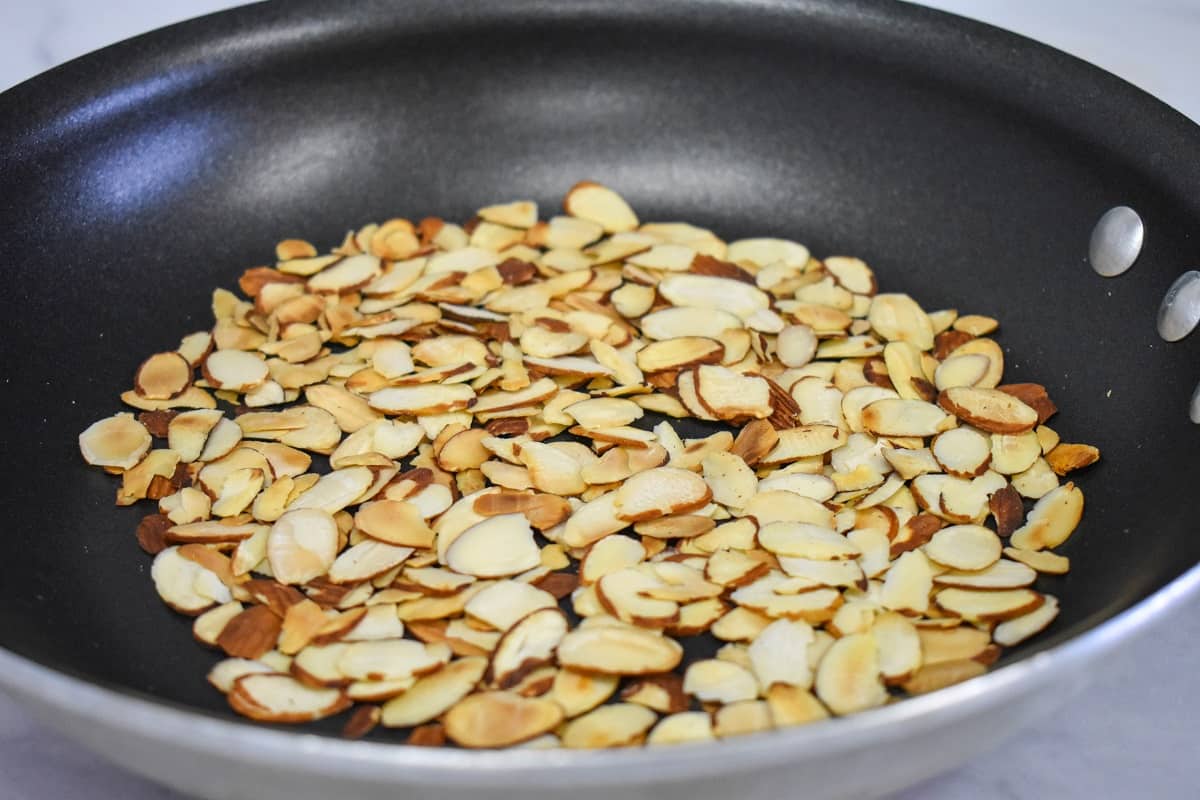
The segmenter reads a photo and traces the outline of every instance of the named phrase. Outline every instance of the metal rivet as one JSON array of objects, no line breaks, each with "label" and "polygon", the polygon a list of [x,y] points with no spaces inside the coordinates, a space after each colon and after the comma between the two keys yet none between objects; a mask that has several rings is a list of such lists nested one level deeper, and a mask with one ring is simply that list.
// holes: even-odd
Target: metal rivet
[{"label": "metal rivet", "polygon": [[1178,341],[1189,335],[1200,323],[1200,271],[1192,270],[1181,275],[1168,290],[1159,308],[1157,320],[1157,329],[1160,336],[1168,342]]},{"label": "metal rivet", "polygon": [[1192,397],[1190,405],[1190,418],[1193,423],[1200,424],[1200,385],[1199,383]]},{"label": "metal rivet", "polygon": [[1102,276],[1113,277],[1124,273],[1135,263],[1142,247],[1144,235],[1144,227],[1140,217],[1131,207],[1119,206],[1111,209],[1100,218],[1092,232],[1089,245],[1089,259],[1095,271]]}]

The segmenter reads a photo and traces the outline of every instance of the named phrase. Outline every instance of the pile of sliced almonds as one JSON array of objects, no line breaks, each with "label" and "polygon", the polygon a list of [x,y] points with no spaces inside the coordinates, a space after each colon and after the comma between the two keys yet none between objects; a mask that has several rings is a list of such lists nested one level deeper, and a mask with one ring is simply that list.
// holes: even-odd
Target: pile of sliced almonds
[{"label": "pile of sliced almonds", "polygon": [[[276,266],[248,269],[238,283],[247,300],[220,288],[213,294],[214,325],[145,360],[121,400],[142,412],[101,419],[79,437],[84,459],[121,477],[116,504],[158,503],[136,530],[163,602],[194,619],[195,639],[227,655],[208,675],[236,712],[263,722],[306,722],[349,710],[346,735],[362,736],[377,725],[411,729],[411,744],[593,748],[704,741],[852,713],[980,675],[1001,650],[1044,630],[1057,615],[1057,600],[1032,588],[1039,573],[1063,574],[1069,559],[1050,551],[1071,536],[1083,512],[1083,492],[1059,477],[1098,459],[1095,447],[1065,443],[1044,422],[1057,410],[1041,385],[1002,383],[1004,359],[991,318],[925,311],[908,295],[878,293],[875,273],[855,257],[813,258],[803,245],[771,237],[728,242],[687,223],[642,223],[621,197],[597,183],[580,183],[565,197],[565,215],[541,222],[532,201],[485,207],[468,224],[397,219],[353,231],[328,255],[297,239],[278,243]],[[708,658],[686,659],[679,639],[708,635]]]}]

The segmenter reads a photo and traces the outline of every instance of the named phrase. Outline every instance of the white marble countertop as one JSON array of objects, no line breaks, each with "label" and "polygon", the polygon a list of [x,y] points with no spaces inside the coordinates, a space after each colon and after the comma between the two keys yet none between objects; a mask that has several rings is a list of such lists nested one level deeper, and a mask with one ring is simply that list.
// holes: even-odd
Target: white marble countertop
[{"label": "white marble countertop", "polygon": [[[1200,727],[1200,695],[1194,689],[1194,672],[1200,661],[1200,615],[1195,606],[1178,611],[1109,660],[1093,678],[1093,683],[1050,718],[1021,732],[1001,748],[955,771],[897,795],[896,800],[1056,798],[1062,800],[1196,797],[1200,786],[1200,762],[1189,755]],[[1193,0],[925,0],[926,4],[985,20],[1043,41],[1105,67],[1158,96],[1200,121],[1200,47],[1200,6]],[[222,0],[129,0],[100,4],[82,0],[0,0],[0,91],[54,65],[110,43],[162,25],[236,4]],[[180,795],[121,771],[32,720],[22,709],[0,694],[0,799],[21,800],[120,798],[124,800],[185,800]]]}]

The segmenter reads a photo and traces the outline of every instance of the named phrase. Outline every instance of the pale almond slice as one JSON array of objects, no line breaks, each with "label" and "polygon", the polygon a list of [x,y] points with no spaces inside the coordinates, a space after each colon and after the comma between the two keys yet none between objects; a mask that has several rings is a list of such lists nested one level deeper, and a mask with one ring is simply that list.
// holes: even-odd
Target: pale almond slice
[{"label": "pale almond slice", "polygon": [[179,547],[168,547],[157,554],[151,568],[151,577],[159,595],[168,606],[177,612],[192,616],[198,615],[214,605],[229,603],[233,598],[229,590],[217,575],[194,561],[181,556]]},{"label": "pale almond slice", "polygon": [[1036,571],[1025,564],[1005,559],[1001,559],[985,569],[974,571],[950,571],[941,573],[935,576],[934,583],[939,586],[952,586],[960,588],[1003,589],[1019,588],[1032,585],[1037,577]]},{"label": "pale almond slice", "polygon": [[701,477],[689,471],[673,467],[660,467],[636,474],[622,484],[615,494],[613,508],[618,519],[633,522],[653,519],[663,516],[688,513],[703,507],[712,498],[711,490]]},{"label": "pale almond slice", "polygon": [[702,462],[703,477],[711,490],[713,500],[727,506],[743,508],[759,490],[759,480],[740,456],[730,452],[718,451],[707,454]]},{"label": "pale almond slice", "polygon": [[759,528],[777,522],[806,523],[828,528],[833,527],[834,513],[820,502],[788,491],[777,491],[760,492],[739,512],[755,520]]},{"label": "pale almond slice", "polygon": [[428,548],[434,545],[434,533],[425,522],[418,508],[412,502],[388,500],[384,499],[368,503],[361,506],[355,516],[355,524],[358,529],[371,538],[393,545],[415,548]]},{"label": "pale almond slice", "polygon": [[265,381],[269,375],[268,366],[262,358],[252,353],[238,350],[217,350],[209,355],[203,363],[202,369],[205,379],[212,388],[225,389],[241,393],[254,389]]},{"label": "pale almond slice", "polygon": [[758,696],[759,686],[753,674],[739,665],[726,661],[715,659],[708,659],[694,662],[688,666],[684,676],[683,691],[703,702],[731,703],[741,700],[751,700]]},{"label": "pale almond slice", "polygon": [[561,736],[563,746],[576,749],[624,747],[640,744],[658,716],[651,710],[635,703],[615,703],[598,708],[572,720],[564,726]]},{"label": "pale almond slice", "polygon": [[164,352],[155,354],[142,363],[134,377],[134,389],[140,396],[153,400],[168,400],[180,395],[190,386],[192,379],[192,367],[188,360],[176,352]]},{"label": "pale almond slice", "polygon": [[149,432],[132,414],[120,413],[92,424],[79,437],[79,447],[85,461],[92,465],[127,470],[136,466],[151,447],[152,438]]},{"label": "pale almond slice", "polygon": [[805,688],[811,687],[813,676],[808,666],[808,649],[814,638],[812,627],[805,622],[780,619],[765,627],[749,646],[748,653],[757,683],[765,692],[778,683]]},{"label": "pale almond slice", "polygon": [[368,401],[371,407],[386,413],[410,415],[443,413],[467,408],[475,398],[475,391],[467,384],[441,384],[398,387],[381,389],[370,394]]},{"label": "pale almond slice", "polygon": [[1003,621],[1026,614],[1038,608],[1044,602],[1044,596],[1030,589],[1025,588],[1005,590],[983,591],[968,589],[948,588],[940,591],[936,597],[937,606],[949,614],[975,622]]},{"label": "pale almond slice", "polygon": [[375,540],[365,540],[343,551],[329,568],[328,578],[335,583],[344,584],[354,584],[374,578],[391,570],[403,563],[414,551],[412,547],[398,546]]},{"label": "pale almond slice", "polygon": [[212,349],[213,338],[210,331],[199,331],[183,337],[177,350],[178,354],[184,358],[191,367],[196,367]]},{"label": "pale almond slice", "polygon": [[676,370],[693,365],[720,363],[724,353],[724,346],[716,339],[694,336],[685,336],[653,342],[637,352],[636,362],[639,369],[648,373]]},{"label": "pale almond slice", "polygon": [[1083,492],[1071,482],[1051,490],[1041,497],[1029,513],[1023,526],[1014,532],[1010,540],[1012,547],[1027,550],[1039,550],[1058,547],[1070,537],[1081,519],[1084,506]]},{"label": "pale almond slice", "polygon": [[611,293],[609,299],[617,313],[627,319],[635,319],[643,316],[652,308],[655,298],[655,291],[653,287],[627,282]]},{"label": "pale almond slice", "polygon": [[842,429],[832,425],[815,424],[817,425],[805,425],[777,431],[778,441],[774,448],[760,459],[758,463],[763,466],[776,466],[815,456],[820,456],[832,451],[846,443],[846,432]]},{"label": "pale almond slice", "polygon": [[1014,646],[1039,633],[1049,626],[1057,616],[1059,612],[1058,600],[1054,596],[1046,595],[1041,606],[1027,614],[1007,620],[997,625],[993,632],[993,638],[997,644],[1006,647]]},{"label": "pale almond slice", "polygon": [[478,210],[477,215],[482,219],[489,222],[510,227],[525,229],[532,227],[538,220],[538,208],[535,202],[525,200],[487,206]]},{"label": "pale almond slice", "polygon": [[120,396],[122,402],[139,410],[150,411],[183,408],[206,408],[211,409],[216,407],[216,401],[211,394],[193,384],[179,396],[168,400],[151,400],[141,397],[133,390],[124,391]]},{"label": "pale almond slice", "polygon": [[229,702],[234,711],[258,721],[275,722],[308,722],[324,718],[341,712],[351,705],[351,700],[337,689],[315,689],[304,685],[286,675],[250,673],[235,679],[228,695]]},{"label": "pale almond slice", "polygon": [[841,411],[843,420],[848,428],[852,431],[861,433],[866,430],[863,423],[862,415],[865,408],[878,400],[891,399],[899,399],[899,395],[893,389],[872,385],[854,387],[843,394]]},{"label": "pale almond slice", "polygon": [[436,671],[449,661],[450,651],[443,645],[433,644],[429,645],[406,639],[362,641],[348,644],[337,660],[337,669],[350,679],[381,681],[399,680],[425,675]]},{"label": "pale almond slice", "polygon": [[223,630],[230,621],[241,613],[245,609],[239,601],[232,601],[212,608],[196,617],[193,623],[193,636],[197,641],[210,647],[217,647],[219,638]]},{"label": "pale almond slice", "polygon": [[679,307],[714,309],[731,313],[743,320],[761,309],[769,308],[770,300],[768,295],[754,286],[735,279],[688,274],[672,273],[665,276],[658,286],[659,294],[669,302]]},{"label": "pale almond slice", "polygon": [[471,526],[461,533],[446,550],[445,564],[456,572],[477,577],[501,577],[514,575],[536,566],[540,563],[538,547],[534,541],[532,528],[523,514],[504,514],[485,519]]},{"label": "pale almond slice", "polygon": [[929,596],[933,586],[933,572],[928,560],[920,550],[912,550],[899,556],[887,572],[878,602],[885,608],[910,615],[922,614],[929,608]]},{"label": "pale almond slice", "polygon": [[774,411],[769,383],[762,377],[741,375],[726,367],[709,365],[702,365],[695,371],[695,391],[700,403],[718,419],[729,420],[747,417],[763,419],[771,416]]},{"label": "pale almond slice", "polygon": [[618,572],[642,562],[647,554],[644,545],[636,539],[621,535],[608,535],[595,542],[581,560],[579,570],[580,580],[585,584],[594,583],[607,575]]},{"label": "pale almond slice", "polygon": [[310,292],[321,294],[347,294],[365,286],[382,273],[382,264],[376,255],[362,254],[345,258],[323,269],[308,280],[307,287]]},{"label": "pale almond slice", "polygon": [[558,648],[558,660],[562,666],[585,672],[613,675],[646,675],[667,672],[675,668],[682,658],[682,647],[674,640],[646,630],[622,625],[575,629],[564,637]]},{"label": "pale almond slice", "polygon": [[842,715],[882,705],[888,700],[888,694],[881,679],[879,658],[875,638],[870,634],[852,634],[836,640],[823,657],[817,669],[814,684],[817,697],[835,714]]},{"label": "pale almond slice", "polygon": [[207,681],[224,694],[231,691],[236,680],[244,676],[252,674],[272,674],[278,672],[275,668],[260,661],[237,658],[229,658],[219,662],[208,672]]},{"label": "pale almond slice", "polygon": [[912,344],[924,352],[933,348],[933,329],[929,317],[912,298],[904,294],[876,294],[872,300],[868,316],[868,320],[875,331],[889,341],[904,341]]},{"label": "pale almond slice", "polygon": [[777,683],[766,691],[766,701],[769,707],[772,719],[776,727],[785,727],[806,724],[828,718],[830,713],[811,692],[798,687]]},{"label": "pale almond slice", "polygon": [[716,340],[724,331],[742,329],[742,321],[732,313],[718,309],[698,307],[671,307],[645,315],[639,323],[643,336],[652,340],[661,341],[686,337],[703,337]]},{"label": "pale almond slice", "polygon": [[991,438],[991,459],[990,468],[1004,475],[1015,475],[1030,469],[1042,454],[1041,442],[1034,430],[1016,434],[1002,434],[992,433]]},{"label": "pale almond slice", "polygon": [[608,675],[579,672],[571,669],[559,669],[556,674],[549,695],[564,711],[567,718],[571,719],[589,711],[604,702],[614,694],[619,684],[618,678]]},{"label": "pale almond slice", "polygon": [[875,641],[880,672],[885,682],[890,685],[903,682],[912,676],[920,667],[922,663],[921,643],[917,629],[907,618],[897,612],[888,612],[876,616],[870,629],[871,634]]},{"label": "pale almond slice", "polygon": [[751,700],[742,700],[723,706],[714,713],[714,731],[718,738],[726,738],[771,730],[775,727],[770,708],[765,701]]},{"label": "pale almond slice", "polygon": [[861,552],[841,534],[831,528],[804,522],[780,522],[770,523],[760,528],[758,534],[758,542],[764,549],[781,556],[824,560],[853,559]]},{"label": "pale almond slice", "polygon": [[552,594],[523,582],[512,580],[502,580],[488,586],[476,593],[466,602],[465,609],[467,615],[484,623],[499,631],[505,631],[512,627],[517,621],[540,609],[556,607],[557,602]]},{"label": "pale almond slice", "polygon": [[831,560],[808,558],[801,558],[779,555],[778,560],[780,568],[791,577],[806,579],[819,586],[840,587],[861,587],[866,585],[866,577],[860,564],[855,559]]},{"label": "pale almond slice", "polygon": [[367,493],[376,480],[375,474],[369,467],[358,466],[339,469],[322,475],[312,487],[288,504],[289,510],[318,509],[333,514],[355,503]]},{"label": "pale almond slice", "polygon": [[1007,547],[1003,550],[1005,555],[1028,566],[1041,573],[1058,575],[1065,574],[1069,571],[1070,563],[1068,558],[1045,550],[1026,550],[1013,547]]},{"label": "pale almond slice", "polygon": [[978,525],[967,524],[946,527],[936,532],[924,547],[925,553],[938,563],[957,570],[974,571],[984,570],[996,563],[1001,557],[1002,544],[998,536],[988,528]]},{"label": "pale almond slice", "polygon": [[564,199],[564,210],[571,216],[591,221],[600,225],[606,233],[612,233],[635,230],[638,226],[638,219],[628,204],[621,196],[611,189],[598,183],[584,181],[573,186]]},{"label": "pale almond slice", "polygon": [[308,645],[294,655],[290,668],[292,675],[307,685],[318,687],[344,687],[353,682],[339,670],[338,663],[350,645],[346,643],[336,642],[328,645]]},{"label": "pale almond slice", "polygon": [[772,623],[772,618],[746,607],[735,607],[714,623],[711,629],[714,636],[720,640],[730,642],[750,642],[757,638],[766,627]]},{"label": "pale almond slice", "polygon": [[595,398],[573,403],[563,410],[583,427],[593,429],[626,426],[643,416],[644,412],[638,405],[627,399],[613,398]]},{"label": "pale almond slice", "polygon": [[551,700],[543,698],[525,698],[513,693],[504,691],[490,691],[467,696],[447,711],[443,718],[446,736],[460,746],[471,748],[492,748],[509,746],[533,739],[556,728],[564,717],[563,709]]},{"label": "pale almond slice", "polygon": [[988,631],[961,625],[953,628],[940,628],[918,627],[917,631],[920,643],[924,665],[970,659],[984,660],[992,644]]},{"label": "pale almond slice", "polygon": [[398,340],[386,339],[388,340],[377,340],[378,344],[372,352],[372,368],[386,379],[390,380],[404,376],[413,372],[415,368],[410,347],[406,344]]},{"label": "pale almond slice", "polygon": [[672,600],[657,599],[649,595],[649,591],[661,586],[662,581],[654,575],[631,568],[625,568],[608,574],[600,578],[595,585],[597,599],[608,612],[624,622],[647,628],[665,628],[679,619],[679,605]]},{"label": "pale almond slice", "polygon": [[992,457],[992,440],[982,434],[969,428],[956,428],[937,435],[932,442],[930,449],[933,456],[947,473],[960,477],[975,477],[982,474],[988,467]]},{"label": "pale almond slice", "polygon": [[388,727],[408,727],[423,724],[438,717],[465,697],[480,681],[487,667],[487,659],[480,657],[468,657],[455,660],[430,675],[421,678],[408,690],[383,705],[381,723]]},{"label": "pale almond slice", "polygon": [[855,335],[853,336],[824,340],[819,344],[816,357],[823,360],[836,359],[865,358],[881,355],[884,348],[874,337],[865,335]]},{"label": "pale almond slice", "polygon": [[590,358],[574,356],[567,356],[555,358],[539,358],[527,355],[523,360],[525,366],[542,373],[552,375],[559,375],[583,378],[596,378],[613,374],[613,370],[597,361]]},{"label": "pale almond slice", "polygon": [[316,508],[289,511],[282,515],[271,528],[267,542],[267,557],[273,576],[280,582],[286,584],[302,584],[314,578],[325,574],[333,564],[337,555],[338,535],[337,525],[330,513]]},{"label": "pale almond slice", "polygon": [[503,689],[515,686],[532,670],[552,662],[555,650],[568,631],[569,625],[565,615],[559,608],[545,608],[533,612],[523,618],[504,633],[495,647],[484,679],[494,687]]},{"label": "pale almond slice", "polygon": [[989,373],[991,366],[991,361],[986,355],[978,353],[965,353],[947,358],[938,365],[934,377],[934,387],[940,391],[957,387],[973,387],[979,385]]},{"label": "pale almond slice", "polygon": [[957,318],[952,325],[954,330],[964,332],[976,337],[990,334],[998,328],[999,323],[993,318],[980,315],[964,315]]},{"label": "pale almond slice", "polygon": [[941,407],[966,422],[990,433],[1014,434],[1032,430],[1039,421],[1038,412],[1012,395],[993,389],[970,387],[955,387],[944,390],[939,394],[938,402]]},{"label": "pale almond slice", "polygon": [[1040,499],[1059,487],[1058,477],[1043,458],[1037,458],[1031,467],[1023,472],[1013,475],[1011,479],[1012,485],[1022,496],[1032,499]]},{"label": "pale almond slice", "polygon": [[880,436],[899,437],[924,437],[933,436],[953,426],[953,418],[949,416],[938,406],[921,400],[884,398],[871,403],[862,409],[862,423],[865,430]]},{"label": "pale almond slice", "polygon": [[707,713],[686,711],[663,717],[648,734],[645,744],[652,746],[674,745],[713,741],[715,738],[711,716]]}]

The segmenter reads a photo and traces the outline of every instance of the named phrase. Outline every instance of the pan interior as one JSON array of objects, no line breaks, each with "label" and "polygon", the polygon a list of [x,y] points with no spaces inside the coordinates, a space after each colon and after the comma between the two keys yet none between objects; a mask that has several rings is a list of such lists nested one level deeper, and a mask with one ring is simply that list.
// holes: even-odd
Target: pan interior
[{"label": "pan interior", "polygon": [[[1005,657],[1018,660],[1080,633],[1153,592],[1200,560],[1191,498],[1199,433],[1186,416],[1198,356],[1195,340],[1167,347],[1155,336],[1154,311],[1177,272],[1200,261],[1196,240],[1200,209],[1180,188],[1200,185],[1200,136],[1165,107],[1068,58],[988,29],[897,4],[810,2],[785,10],[770,3],[748,9],[669,2],[645,8],[542,10],[532,4],[478,8],[415,3],[403,17],[385,5],[364,5],[350,18],[314,3],[245,9],[182,26],[78,62],[0,96],[1,257],[9,289],[3,293],[5,491],[0,499],[7,528],[0,643],[18,653],[96,681],[219,715],[230,714],[202,677],[217,656],[192,643],[188,622],[159,603],[132,532],[145,508],[114,509],[115,481],[80,462],[75,437],[92,420],[114,413],[141,359],[208,325],[211,288],[232,287],[243,268],[271,262],[274,241],[296,235],[330,248],[352,227],[394,216],[466,219],[483,203],[534,197],[548,216],[573,182],[588,177],[617,187],[645,220],[688,220],[728,238],[776,234],[806,243],[816,255],[857,254],[874,266],[883,289],[908,292],[929,309],[947,307],[999,317],[1009,381],[1041,381],[1063,411],[1051,423],[1065,440],[1098,444],[1104,461],[1078,477],[1089,502],[1083,524],[1062,552],[1073,560],[1069,576],[1042,583],[1062,600],[1062,615],[1049,632]],[[1119,279],[1099,279],[1084,261],[1091,226],[1104,210],[1124,202],[1147,220],[1147,244],[1135,268]]]}]

